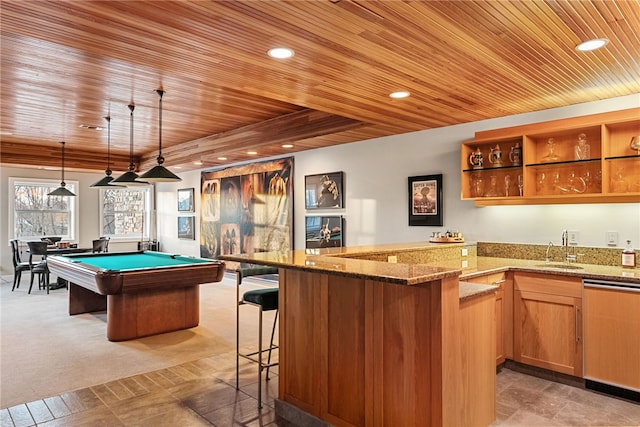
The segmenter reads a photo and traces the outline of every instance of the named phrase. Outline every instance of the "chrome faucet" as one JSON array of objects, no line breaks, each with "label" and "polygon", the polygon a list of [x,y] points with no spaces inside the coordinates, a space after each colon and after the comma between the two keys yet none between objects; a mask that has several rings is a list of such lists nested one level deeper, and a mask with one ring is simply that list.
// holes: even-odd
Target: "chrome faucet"
[{"label": "chrome faucet", "polygon": [[569,235],[567,230],[565,229],[562,233],[562,243],[564,247],[564,262],[567,263],[578,260],[577,259],[577,254],[573,253],[574,254],[569,254]]},{"label": "chrome faucet", "polygon": [[545,261],[546,263],[550,263],[550,259],[549,252],[552,246],[554,246],[553,242],[551,241],[550,241],[547,247],[546,252],[546,256]]}]

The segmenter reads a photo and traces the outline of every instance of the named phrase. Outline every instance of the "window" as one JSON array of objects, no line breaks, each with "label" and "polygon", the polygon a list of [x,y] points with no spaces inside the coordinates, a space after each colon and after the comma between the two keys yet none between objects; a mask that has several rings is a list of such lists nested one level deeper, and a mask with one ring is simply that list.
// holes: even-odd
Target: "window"
[{"label": "window", "polygon": [[151,195],[150,187],[133,188],[129,187],[127,188],[101,189],[101,225],[102,235],[110,237],[111,239],[134,240],[149,239]]},{"label": "window", "polygon": [[[58,181],[32,178],[17,178],[9,177],[9,189],[13,194],[13,198],[9,197],[9,206],[10,224],[13,224],[13,237],[22,240],[31,240],[46,236],[59,236],[66,240],[75,240],[77,225],[77,209],[79,196],[73,197],[50,196],[46,195],[60,186]],[[77,194],[78,181],[67,181],[66,186],[69,190]]]}]

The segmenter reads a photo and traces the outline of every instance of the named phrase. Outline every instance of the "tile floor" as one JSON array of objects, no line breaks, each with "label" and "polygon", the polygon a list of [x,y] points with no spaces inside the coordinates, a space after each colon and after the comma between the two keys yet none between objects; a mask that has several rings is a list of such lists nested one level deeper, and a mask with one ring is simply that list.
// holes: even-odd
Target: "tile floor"
[{"label": "tile floor", "polygon": [[[235,390],[235,351],[222,354],[89,387],[38,400],[0,409],[0,427],[53,426],[73,427],[78,426],[151,426],[155,427],[232,426],[297,427],[275,415],[274,402],[278,387],[278,369],[274,368],[271,379],[263,388],[264,407],[260,412],[257,408],[257,365],[241,359],[240,390]],[[524,374],[504,367],[497,375],[496,421],[490,426],[544,427],[553,426],[640,426],[640,404]]]},{"label": "tile floor", "polygon": [[[257,376],[255,365],[241,361],[240,390],[235,390],[235,352],[225,354],[66,393],[0,410],[2,427],[51,426],[151,426],[155,427],[170,426],[242,426],[295,427],[291,424],[275,415],[273,398],[277,393],[277,368],[263,390],[264,408],[259,412],[257,408]],[[493,426],[640,426],[640,405],[580,388],[549,381],[503,368],[497,375],[497,418]]]}]

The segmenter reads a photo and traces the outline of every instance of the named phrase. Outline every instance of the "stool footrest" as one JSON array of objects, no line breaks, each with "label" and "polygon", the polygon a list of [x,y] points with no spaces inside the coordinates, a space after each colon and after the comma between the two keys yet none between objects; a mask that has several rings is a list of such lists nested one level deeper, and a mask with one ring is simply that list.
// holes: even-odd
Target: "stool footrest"
[{"label": "stool footrest", "polygon": [[[260,363],[258,359],[246,354],[239,354],[239,356],[245,359],[249,360],[258,364],[261,364]],[[269,363],[262,362],[262,364],[260,365],[261,369],[265,369],[271,367],[280,365],[279,364],[279,362],[275,362]]]}]

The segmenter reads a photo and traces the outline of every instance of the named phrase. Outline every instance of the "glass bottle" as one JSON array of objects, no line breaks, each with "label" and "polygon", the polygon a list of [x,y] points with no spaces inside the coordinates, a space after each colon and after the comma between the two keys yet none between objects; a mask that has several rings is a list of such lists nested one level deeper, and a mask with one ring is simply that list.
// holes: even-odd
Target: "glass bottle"
[{"label": "glass bottle", "polygon": [[635,268],[636,266],[636,253],[631,244],[631,240],[627,240],[627,244],[626,248],[622,251],[622,267]]}]

